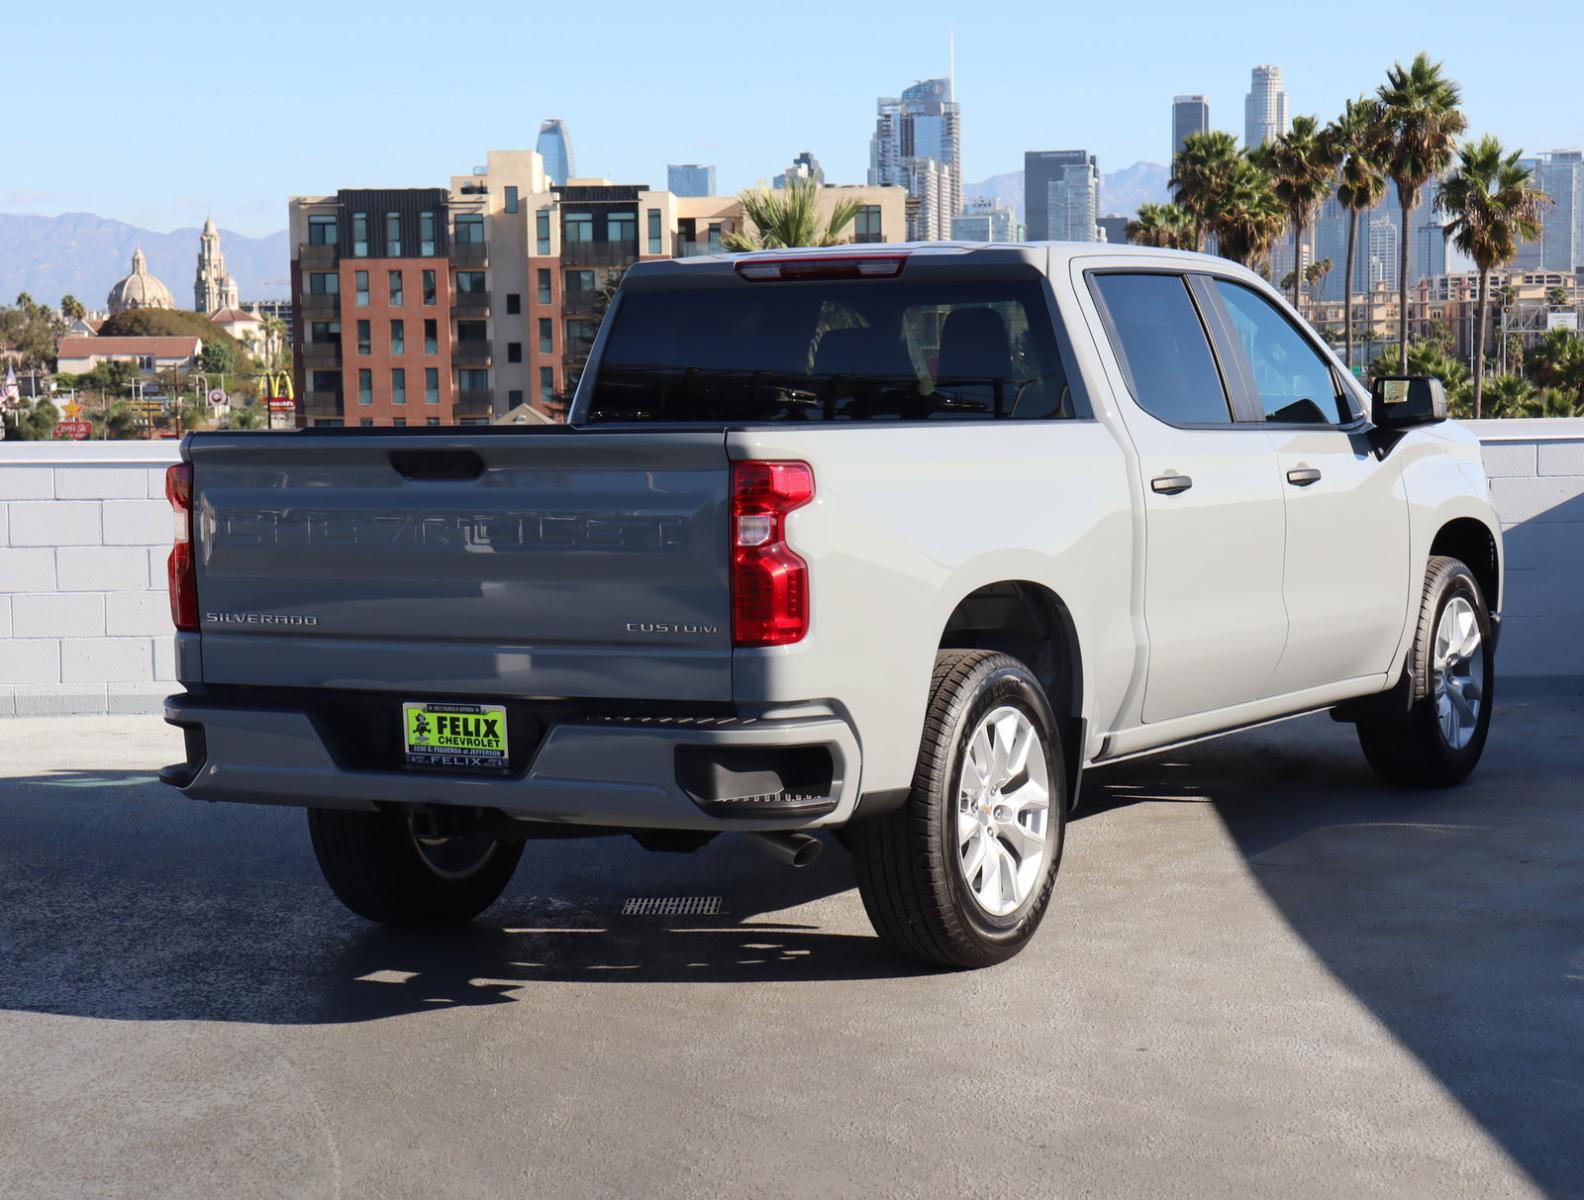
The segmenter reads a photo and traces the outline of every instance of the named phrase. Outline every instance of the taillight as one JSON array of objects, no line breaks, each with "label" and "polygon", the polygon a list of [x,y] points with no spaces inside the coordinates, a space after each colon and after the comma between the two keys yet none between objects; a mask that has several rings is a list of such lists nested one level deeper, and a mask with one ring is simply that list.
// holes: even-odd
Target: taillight
[{"label": "taillight", "polygon": [[811,501],[814,495],[814,474],[807,463],[748,460],[733,463],[731,477],[731,525],[733,644],[744,647],[783,645],[802,640],[809,628],[808,564],[785,543],[785,515]]},{"label": "taillight", "polygon": [[172,618],[176,628],[181,631],[197,631],[199,627],[196,588],[196,572],[192,541],[192,467],[190,463],[179,463],[168,468],[166,476],[166,495],[172,509],[174,544],[168,563],[169,592]]}]

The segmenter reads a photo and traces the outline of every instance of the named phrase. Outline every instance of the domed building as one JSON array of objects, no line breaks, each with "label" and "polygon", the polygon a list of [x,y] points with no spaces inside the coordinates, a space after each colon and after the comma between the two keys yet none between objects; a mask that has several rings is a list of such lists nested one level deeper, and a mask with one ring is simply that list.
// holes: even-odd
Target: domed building
[{"label": "domed building", "polygon": [[108,311],[113,315],[136,309],[150,308],[171,309],[175,308],[172,294],[163,282],[149,273],[144,253],[139,246],[133,254],[131,273],[112,286],[107,298]]}]

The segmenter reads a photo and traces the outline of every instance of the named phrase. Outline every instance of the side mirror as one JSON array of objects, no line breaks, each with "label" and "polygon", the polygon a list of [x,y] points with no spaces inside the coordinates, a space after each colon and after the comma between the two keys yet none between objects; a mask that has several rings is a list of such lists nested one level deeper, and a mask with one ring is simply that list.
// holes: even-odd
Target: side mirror
[{"label": "side mirror", "polygon": [[1394,431],[1446,420],[1447,410],[1444,386],[1439,379],[1425,376],[1381,376],[1372,381],[1370,421],[1379,429]]}]

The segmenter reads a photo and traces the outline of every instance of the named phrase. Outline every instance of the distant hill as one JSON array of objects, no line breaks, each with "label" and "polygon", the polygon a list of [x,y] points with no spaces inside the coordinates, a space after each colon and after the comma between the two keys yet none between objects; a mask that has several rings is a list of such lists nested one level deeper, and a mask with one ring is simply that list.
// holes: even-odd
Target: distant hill
[{"label": "distant hill", "polygon": [[[1102,174],[1100,213],[1134,216],[1142,203],[1164,203],[1170,199],[1167,183],[1170,170],[1159,164],[1142,161],[1117,171]],[[964,189],[967,197],[994,196],[1016,212],[1018,221],[1024,221],[1024,172],[1018,171],[993,176],[977,183],[967,183]]]},{"label": "distant hill", "polygon": [[[149,270],[168,286],[178,307],[191,306],[201,228],[195,227],[162,234],[87,213],[69,213],[54,217],[0,213],[0,303],[11,303],[19,292],[27,291],[39,302],[55,304],[66,294],[73,294],[90,309],[103,309],[110,286],[128,273],[133,250],[140,244],[148,257]],[[283,230],[260,239],[221,229],[222,247],[230,273],[237,279],[243,301],[284,297],[288,295],[289,255],[287,232]]]}]

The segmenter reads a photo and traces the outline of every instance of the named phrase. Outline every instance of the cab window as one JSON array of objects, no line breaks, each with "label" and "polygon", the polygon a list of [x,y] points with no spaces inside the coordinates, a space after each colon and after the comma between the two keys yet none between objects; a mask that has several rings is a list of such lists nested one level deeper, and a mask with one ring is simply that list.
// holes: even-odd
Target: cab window
[{"label": "cab window", "polygon": [[1329,363],[1276,306],[1251,288],[1218,277],[1213,282],[1224,304],[1229,320],[1246,355],[1265,420],[1274,423],[1323,424],[1344,423],[1352,418],[1351,407],[1339,390]]},{"label": "cab window", "polygon": [[1166,273],[1105,273],[1091,276],[1107,314],[1110,337],[1135,401],[1147,412],[1171,425],[1230,424],[1228,399],[1200,317],[1183,276]]}]

